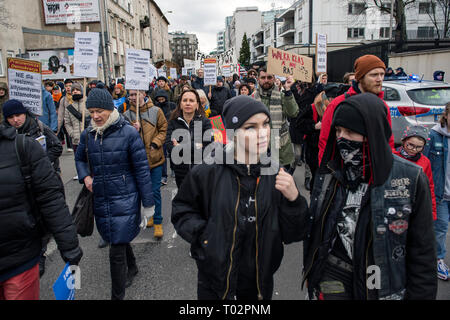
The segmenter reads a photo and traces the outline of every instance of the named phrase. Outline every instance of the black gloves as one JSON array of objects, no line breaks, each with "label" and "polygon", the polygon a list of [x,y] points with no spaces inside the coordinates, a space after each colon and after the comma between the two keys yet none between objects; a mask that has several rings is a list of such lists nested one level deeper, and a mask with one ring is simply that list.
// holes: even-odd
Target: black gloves
[{"label": "black gloves", "polygon": [[61,252],[60,251],[62,259],[67,263],[68,261],[70,265],[78,265],[83,255],[82,249],[78,246],[77,247],[71,250]]}]

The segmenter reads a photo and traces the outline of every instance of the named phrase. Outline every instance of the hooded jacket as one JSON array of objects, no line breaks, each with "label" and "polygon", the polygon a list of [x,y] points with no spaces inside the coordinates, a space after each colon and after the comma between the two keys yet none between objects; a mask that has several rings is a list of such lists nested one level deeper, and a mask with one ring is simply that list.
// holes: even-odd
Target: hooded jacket
[{"label": "hooded jacket", "polygon": [[[362,203],[355,232],[352,263],[353,271],[353,299],[435,299],[437,290],[435,241],[433,227],[431,196],[427,178],[422,169],[408,161],[393,155],[388,143],[392,133],[386,117],[387,110],[382,100],[369,93],[356,95],[346,100],[363,118],[367,134],[368,156],[370,166],[367,177],[369,188]],[[341,214],[347,198],[348,188],[342,166],[342,162],[336,143],[335,127],[334,122],[330,127],[330,132],[321,165],[318,172],[311,197],[311,223],[308,239],[304,244],[304,260],[303,283],[307,280],[309,296],[312,297],[320,292],[319,286],[325,265],[337,236],[337,218]],[[369,290],[367,286],[370,266],[379,266],[380,286],[378,290]]]},{"label": "hooded jacket", "polygon": [[[172,203],[172,222],[178,234],[191,244],[191,255],[196,261],[199,272],[206,278],[211,289],[222,299],[233,299],[239,286],[238,276],[243,269],[252,273],[258,293],[259,299],[271,299],[273,290],[273,276],[279,267],[283,257],[283,244],[301,241],[306,232],[307,202],[301,195],[293,202],[288,201],[275,187],[276,175],[260,175],[260,166],[236,164],[202,164],[193,168],[184,181]],[[240,199],[248,199],[248,193],[254,195],[249,199],[254,199],[254,211],[246,213],[245,205]],[[253,218],[254,224],[242,222],[249,214]],[[247,187],[253,183],[254,188]]]},{"label": "hooded jacket", "polygon": [[[321,129],[319,141],[319,166],[321,162],[327,142],[328,137],[330,133],[330,129],[334,113],[337,106],[348,97],[356,95],[361,94],[361,92],[358,87],[358,83],[354,80],[352,87],[344,94],[335,98],[328,106],[323,116]],[[390,110],[387,104],[383,101],[388,112],[387,111],[386,117],[388,121],[390,127],[392,126]],[[396,149],[395,148],[394,141],[394,137],[391,133],[391,137],[389,139],[389,144],[392,150]],[[384,91],[381,91],[378,95],[379,99],[384,99]]]},{"label": "hooded jacket", "polygon": [[[55,170],[60,173],[59,161],[59,157],[61,156],[63,149],[61,143],[53,131],[43,123],[39,124],[40,120],[34,117],[29,113],[27,113],[25,122],[17,131],[18,134],[25,134],[31,138],[36,139],[42,135],[46,136],[46,153]],[[12,127],[7,120],[4,125],[7,127]],[[44,129],[41,132],[41,126]]]},{"label": "hooded jacket", "polygon": [[211,115],[212,117],[220,115],[222,115],[223,107],[225,103],[228,99],[232,98],[232,95],[230,89],[225,88],[224,86],[220,87],[215,86],[212,90],[212,93],[210,101]]},{"label": "hooded jacket", "polygon": [[[176,104],[172,102],[170,102],[166,91],[162,90],[159,90],[156,94],[155,96],[156,104],[163,112],[165,116],[167,121],[169,121],[171,113],[176,109]],[[165,98],[165,102],[160,103],[159,101],[158,103],[158,97],[162,97]]]},{"label": "hooded jacket", "polygon": [[4,89],[5,91],[5,95],[2,97],[0,97],[0,123],[4,122],[3,121],[3,104],[7,101],[9,100],[9,92],[7,84],[3,82],[0,82],[0,89]]},{"label": "hooded jacket", "polygon": [[42,106],[42,110],[43,114],[39,118],[44,124],[50,128],[55,132],[57,132],[58,128],[58,117],[56,112],[55,103],[54,103],[52,95],[42,86],[42,99],[43,103]]},{"label": "hooded jacket", "polygon": [[[105,128],[102,135],[97,134],[95,123],[82,133],[80,143],[75,156],[76,165],[79,181],[83,183],[85,176],[93,176],[94,212],[97,229],[105,241],[112,244],[124,244],[129,243],[139,234],[139,225],[141,221],[141,200],[144,207],[150,207],[154,205],[152,190],[150,171],[145,149],[141,138],[135,128],[129,125],[127,121],[114,110],[118,119]],[[88,141],[89,164],[86,155],[86,141]]]},{"label": "hooded jacket", "polygon": [[[17,134],[14,128],[0,125],[0,245],[0,283],[24,271],[33,267],[37,264],[41,253],[41,239],[42,235],[36,222],[36,215],[32,210],[27,194],[24,179],[20,170],[19,161],[16,154],[15,140]],[[49,232],[53,234],[64,261],[70,261],[77,262],[81,258],[82,252],[79,245],[76,231],[62,192],[59,181],[46,155],[39,143],[26,136],[25,141],[26,161],[31,163],[31,175],[32,193],[34,197],[36,208],[40,213],[43,222]]]},{"label": "hooded jacket", "polygon": [[[166,138],[168,124],[162,110],[158,107],[154,106],[150,98],[145,105],[139,107],[140,111],[140,121],[141,129],[140,134],[145,146],[150,167],[152,169],[164,164],[165,160],[163,148]],[[129,110],[124,113],[124,117],[131,124],[136,122],[136,106],[130,105]]]}]

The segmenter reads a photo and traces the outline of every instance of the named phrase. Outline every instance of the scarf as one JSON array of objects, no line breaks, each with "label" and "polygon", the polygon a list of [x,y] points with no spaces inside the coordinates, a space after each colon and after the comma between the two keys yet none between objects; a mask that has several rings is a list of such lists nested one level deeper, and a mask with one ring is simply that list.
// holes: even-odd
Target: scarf
[{"label": "scarf", "polygon": [[344,138],[339,138],[337,141],[337,146],[344,163],[344,170],[346,178],[350,190],[354,191],[358,187],[360,183],[366,180],[366,176],[367,169],[370,165],[370,161],[368,159],[367,153],[364,152],[364,143],[348,140]]},{"label": "scarf", "polygon": [[401,147],[397,149],[400,153],[402,157],[406,159],[411,161],[416,162],[420,159],[421,155],[421,153],[420,152],[415,155],[409,155],[405,149],[404,149],[402,145]]},{"label": "scarf", "polygon": [[100,127],[99,128],[92,119],[91,123],[92,127],[91,133],[92,132],[96,131],[95,140],[97,140],[98,135],[102,136],[106,130],[108,128],[112,125],[118,122],[120,118],[120,115],[116,108],[114,109],[105,123]]},{"label": "scarf", "polygon": [[53,99],[55,102],[59,102],[62,97],[62,93],[60,92],[56,93],[58,94],[52,94]]},{"label": "scarf", "polygon": [[283,117],[281,99],[281,92],[274,87],[269,90],[263,90],[262,86],[256,90],[255,99],[258,101],[262,102],[262,97],[263,97],[269,100],[269,111],[271,115],[271,121],[273,129],[281,129],[283,125]]}]

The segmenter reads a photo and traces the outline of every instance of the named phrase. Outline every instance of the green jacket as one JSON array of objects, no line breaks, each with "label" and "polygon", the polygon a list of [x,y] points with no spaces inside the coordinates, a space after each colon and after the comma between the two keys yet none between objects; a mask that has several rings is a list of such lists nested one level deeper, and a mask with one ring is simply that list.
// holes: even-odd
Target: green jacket
[{"label": "green jacket", "polygon": [[[284,91],[281,94],[281,101],[283,117],[283,127],[288,127],[287,118],[296,118],[299,112],[299,108],[292,93],[287,95]],[[285,141],[281,143],[281,147],[279,153],[279,160],[281,165],[293,165],[295,159],[294,152],[288,129],[287,133],[287,137]],[[270,102],[270,98],[261,96],[261,100],[269,109]]]}]

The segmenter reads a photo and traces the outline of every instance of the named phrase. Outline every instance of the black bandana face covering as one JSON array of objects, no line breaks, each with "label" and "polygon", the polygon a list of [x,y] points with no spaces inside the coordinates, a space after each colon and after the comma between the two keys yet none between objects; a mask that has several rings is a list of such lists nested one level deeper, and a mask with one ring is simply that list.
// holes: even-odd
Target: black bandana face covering
[{"label": "black bandana face covering", "polygon": [[370,165],[366,155],[363,154],[363,142],[352,141],[344,138],[338,138],[337,141],[337,146],[341,156],[344,162],[344,169],[346,178],[350,188],[352,190],[356,189],[363,179],[364,167],[365,164],[366,170]]}]

